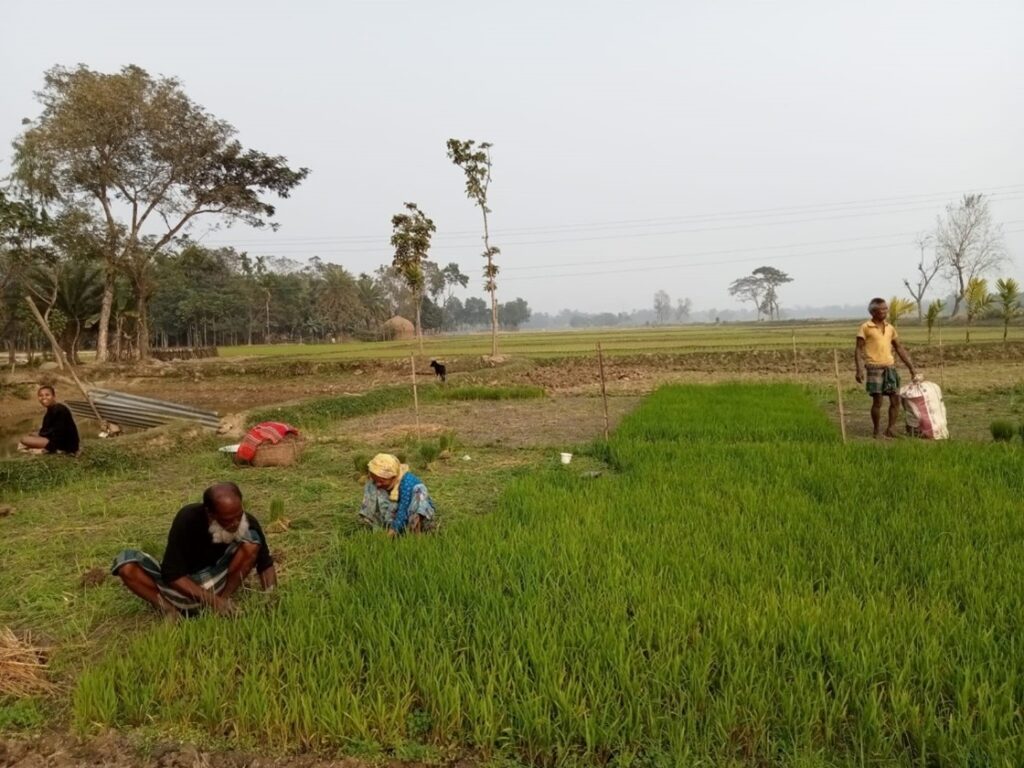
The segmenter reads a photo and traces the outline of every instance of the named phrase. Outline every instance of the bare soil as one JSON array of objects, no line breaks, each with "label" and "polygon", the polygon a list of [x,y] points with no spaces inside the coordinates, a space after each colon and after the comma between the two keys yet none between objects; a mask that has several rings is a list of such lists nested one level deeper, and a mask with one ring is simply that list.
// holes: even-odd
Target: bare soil
[{"label": "bare soil", "polygon": [[[460,444],[514,448],[549,446],[567,446],[601,437],[604,429],[604,415],[601,398],[586,396],[561,396],[541,399],[505,401],[473,401],[444,404],[432,404],[420,408],[419,431],[424,436],[454,432]],[[415,410],[404,408],[385,413],[346,420],[339,426],[340,436],[371,444],[392,442],[417,433]],[[614,430],[621,418],[635,407],[640,400],[639,396],[615,396],[608,399],[610,429]]]},{"label": "bare soil", "polygon": [[[235,751],[209,751],[192,746],[172,743],[137,745],[125,736],[114,732],[108,732],[94,738],[81,740],[67,735],[49,734],[27,738],[0,739],[0,768],[371,768],[420,768],[426,764],[418,762],[403,762],[384,759],[369,761],[353,758],[336,759],[312,755],[294,756],[264,756],[256,753]],[[465,761],[451,761],[443,764],[458,768],[473,768],[477,763]]]}]

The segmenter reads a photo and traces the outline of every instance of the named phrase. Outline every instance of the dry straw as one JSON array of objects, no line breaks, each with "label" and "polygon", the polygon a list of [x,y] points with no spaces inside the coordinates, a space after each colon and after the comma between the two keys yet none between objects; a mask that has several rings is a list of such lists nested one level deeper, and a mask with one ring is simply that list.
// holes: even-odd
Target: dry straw
[{"label": "dry straw", "polygon": [[0,628],[0,696],[25,697],[49,691],[53,685],[45,678],[46,666],[40,650],[27,641],[23,641],[11,630],[6,626]]}]

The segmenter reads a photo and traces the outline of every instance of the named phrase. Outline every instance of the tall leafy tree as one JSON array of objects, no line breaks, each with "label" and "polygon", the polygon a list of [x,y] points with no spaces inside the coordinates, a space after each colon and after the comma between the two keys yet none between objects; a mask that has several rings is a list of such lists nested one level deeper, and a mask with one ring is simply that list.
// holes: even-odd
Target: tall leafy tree
[{"label": "tall leafy tree", "polygon": [[762,304],[763,312],[769,315],[769,319],[780,319],[780,313],[778,295],[778,287],[787,283],[792,282],[792,278],[785,272],[769,266],[764,266],[754,269],[752,274],[761,281],[763,288],[763,295]]},{"label": "tall leafy tree", "polygon": [[484,270],[485,283],[484,288],[490,294],[491,304],[492,356],[498,355],[497,333],[499,321],[496,294],[496,279],[499,269],[493,259],[500,254],[500,248],[490,245],[489,234],[488,214],[492,212],[488,205],[488,192],[491,179],[491,170],[490,143],[484,142],[478,143],[474,140],[460,140],[452,138],[447,141],[447,154],[454,164],[463,170],[466,180],[465,190],[467,195],[481,211],[483,218],[483,233],[484,251],[482,255],[486,262]]},{"label": "tall leafy tree", "polygon": [[392,218],[393,233],[391,239],[391,244],[395,250],[392,266],[397,270],[412,293],[415,311],[415,328],[421,354],[423,346],[421,316],[422,312],[422,304],[426,282],[426,264],[432,236],[436,229],[434,222],[421,211],[416,203],[404,203],[406,213],[395,214]]},{"label": "tall leafy tree", "polygon": [[520,326],[528,321],[531,315],[531,311],[526,301],[519,296],[515,300],[504,303],[500,308],[500,319],[502,326],[511,330],[518,330]]},{"label": "tall leafy tree", "polygon": [[235,137],[236,130],[191,100],[174,78],[155,78],[138,66],[126,66],[114,74],[97,72],[83,65],[73,68],[55,67],[46,73],[43,88],[37,95],[43,110],[15,142],[15,179],[33,194],[43,199],[94,207],[104,219],[105,282],[100,318],[97,360],[106,360],[116,273],[122,271],[129,276],[137,303],[137,355],[147,357],[149,338],[146,301],[152,291],[151,274],[154,257],[187,229],[196,217],[208,215],[257,227],[269,226],[276,209],[264,199],[269,195],[285,198],[308,175],[308,168],[291,169],[284,158],[245,148]]},{"label": "tall leafy tree", "polygon": [[[22,301],[50,345],[59,369],[64,369],[64,353],[47,319],[56,303],[58,291],[57,280],[60,268],[59,256],[50,242],[55,230],[54,223],[40,207],[26,200],[10,198],[0,191],[0,283],[0,290],[10,298],[16,297]],[[18,314],[8,307],[5,313],[8,317],[6,325],[10,325],[18,319]],[[42,300],[43,310],[39,308],[38,300]]]},{"label": "tall leafy tree", "polygon": [[752,275],[747,275],[733,281],[728,288],[730,295],[738,298],[744,302],[749,302],[753,304],[756,312],[756,319],[760,320],[765,289],[765,285],[759,277]]}]

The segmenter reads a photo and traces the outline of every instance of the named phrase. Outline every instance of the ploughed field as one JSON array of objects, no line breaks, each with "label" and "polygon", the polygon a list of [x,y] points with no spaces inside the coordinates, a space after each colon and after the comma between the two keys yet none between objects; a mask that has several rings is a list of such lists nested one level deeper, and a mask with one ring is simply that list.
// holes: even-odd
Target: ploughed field
[{"label": "ploughed field", "polygon": [[324,532],[295,577],[263,604],[253,594],[239,619],[200,618],[122,636],[74,685],[71,717],[81,729],[111,726],[225,738],[235,746],[290,752],[318,749],[356,754],[463,754],[542,765],[1024,765],[1024,483],[1019,446],[948,443],[843,444],[810,395],[792,384],[663,387],[623,421],[608,445],[593,444],[583,462],[606,464],[600,475],[554,464],[513,476],[490,514],[458,516],[433,537],[388,539],[342,529]]}]

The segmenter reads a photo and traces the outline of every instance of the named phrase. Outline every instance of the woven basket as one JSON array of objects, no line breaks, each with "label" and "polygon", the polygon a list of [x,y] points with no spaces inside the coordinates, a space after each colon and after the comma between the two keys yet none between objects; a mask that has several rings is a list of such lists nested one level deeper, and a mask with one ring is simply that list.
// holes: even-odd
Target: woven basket
[{"label": "woven basket", "polygon": [[260,467],[269,466],[290,466],[298,461],[306,445],[305,439],[300,436],[288,435],[276,444],[264,443],[257,448],[255,455],[251,462],[252,466]]}]

